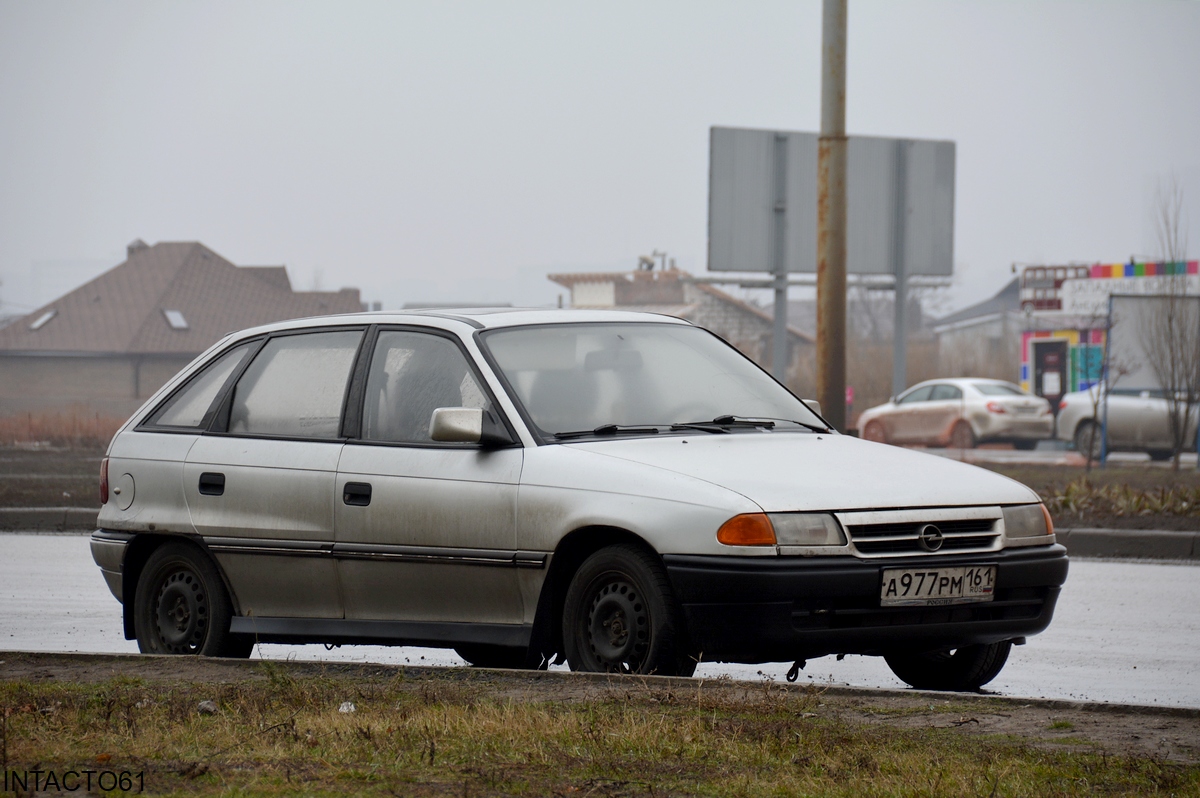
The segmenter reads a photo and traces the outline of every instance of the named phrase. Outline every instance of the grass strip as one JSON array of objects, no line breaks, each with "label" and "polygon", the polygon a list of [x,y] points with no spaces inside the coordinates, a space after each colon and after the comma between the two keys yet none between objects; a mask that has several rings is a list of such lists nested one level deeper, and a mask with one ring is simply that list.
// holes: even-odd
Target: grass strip
[{"label": "grass strip", "polygon": [[[952,721],[963,709],[951,703],[928,708],[946,724],[912,725],[911,713],[859,707],[853,718],[826,703],[820,689],[783,690],[766,681],[761,689],[731,690],[697,679],[694,687],[661,687],[626,678],[558,692],[515,677],[468,671],[362,678],[294,674],[280,664],[262,663],[249,675],[222,683],[187,683],[118,677],[97,683],[0,681],[0,707],[4,708],[3,751],[5,771],[108,769],[142,773],[146,792],[158,795],[835,795],[949,795],[1013,796],[1100,793],[1112,795],[1200,795],[1200,767],[1136,755],[1111,756],[1076,739],[1070,747],[1050,748],[1003,736],[972,734]],[[198,711],[203,700],[216,704],[212,715]]]}]

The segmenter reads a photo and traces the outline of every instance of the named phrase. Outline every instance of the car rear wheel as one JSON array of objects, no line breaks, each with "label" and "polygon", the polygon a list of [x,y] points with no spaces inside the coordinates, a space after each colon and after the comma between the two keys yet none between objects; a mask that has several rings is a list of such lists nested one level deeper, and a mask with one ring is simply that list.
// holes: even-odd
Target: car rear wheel
[{"label": "car rear wheel", "polygon": [[950,439],[950,447],[957,449],[970,449],[975,447],[976,441],[974,433],[970,425],[964,421],[958,421],[951,430]]},{"label": "car rear wheel", "polygon": [[601,549],[584,561],[572,580],[565,599],[562,630],[566,657],[573,671],[691,676],[695,668],[695,660],[688,656],[681,614],[672,594],[667,576],[657,557],[641,547],[622,544]]},{"label": "car rear wheel", "polygon": [[882,424],[876,421],[872,421],[867,424],[863,432],[863,437],[865,440],[882,443],[887,443],[887,436]]},{"label": "car rear wheel", "polygon": [[1074,436],[1074,442],[1076,450],[1085,457],[1095,459],[1100,458],[1102,438],[1100,428],[1094,421],[1083,421],[1077,426]]},{"label": "car rear wheel", "polygon": [[887,655],[885,659],[889,667],[898,678],[917,689],[948,691],[975,691],[996,677],[1005,664],[1011,648],[1011,640],[997,643],[967,646],[952,650],[915,653],[900,653]]},{"label": "car rear wheel", "polygon": [[1174,452],[1168,449],[1166,450],[1148,450],[1148,455],[1152,461],[1160,462],[1172,459]]},{"label": "car rear wheel", "polygon": [[139,649],[142,653],[196,655],[247,658],[255,643],[252,637],[231,634],[229,628],[233,613],[232,603],[216,568],[207,555],[189,543],[169,542],[154,550],[140,575],[134,599],[134,620]]}]

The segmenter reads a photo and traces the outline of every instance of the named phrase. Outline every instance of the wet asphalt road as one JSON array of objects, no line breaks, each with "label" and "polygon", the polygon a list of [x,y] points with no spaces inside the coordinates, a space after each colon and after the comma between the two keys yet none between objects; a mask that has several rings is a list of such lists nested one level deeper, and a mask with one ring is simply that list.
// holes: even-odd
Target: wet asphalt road
[{"label": "wet asphalt road", "polygon": [[[1200,565],[1075,560],[1050,630],[1014,650],[1005,669],[986,689],[1004,695],[1200,707]],[[136,643],[122,639],[120,608],[91,560],[87,536],[0,534],[0,649],[49,651],[136,652]],[[462,661],[450,651],[417,648],[345,647],[328,651],[321,646],[260,645],[253,657],[340,660],[461,666]],[[809,662],[799,681],[872,687],[903,688],[879,658],[850,656],[838,663],[832,656]],[[767,665],[702,664],[696,675],[711,677],[726,674],[738,679],[783,681],[790,662]]]}]

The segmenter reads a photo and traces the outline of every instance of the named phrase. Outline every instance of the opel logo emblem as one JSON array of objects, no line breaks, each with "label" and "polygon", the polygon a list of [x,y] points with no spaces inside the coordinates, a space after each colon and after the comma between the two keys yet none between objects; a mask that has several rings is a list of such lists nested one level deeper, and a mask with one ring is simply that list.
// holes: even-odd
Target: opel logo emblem
[{"label": "opel logo emblem", "polygon": [[938,551],[942,546],[944,541],[944,537],[940,529],[936,526],[932,524],[926,524],[919,529],[918,536],[921,547],[930,552]]}]

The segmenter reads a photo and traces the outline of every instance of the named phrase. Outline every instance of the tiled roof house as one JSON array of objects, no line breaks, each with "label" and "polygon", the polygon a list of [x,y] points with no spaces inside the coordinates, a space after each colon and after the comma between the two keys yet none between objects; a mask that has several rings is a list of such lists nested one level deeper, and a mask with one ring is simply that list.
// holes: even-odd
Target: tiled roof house
[{"label": "tiled roof house", "polygon": [[128,247],[126,260],[105,273],[0,329],[0,418],[57,410],[90,416],[123,419],[189,361],[230,331],[284,319],[361,311],[359,289],[346,288],[335,292],[294,292],[284,266],[238,267],[198,242],[163,242],[150,246],[138,240]]}]

